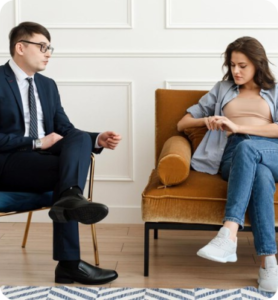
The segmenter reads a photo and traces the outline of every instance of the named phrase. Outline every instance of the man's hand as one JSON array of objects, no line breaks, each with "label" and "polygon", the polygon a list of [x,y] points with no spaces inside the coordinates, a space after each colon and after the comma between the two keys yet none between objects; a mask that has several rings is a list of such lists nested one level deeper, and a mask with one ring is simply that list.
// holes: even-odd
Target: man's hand
[{"label": "man's hand", "polygon": [[63,138],[62,136],[58,134],[53,132],[53,133],[50,134],[42,138],[41,137],[42,144],[42,148],[40,149],[44,150],[47,149],[51,147],[57,142]]},{"label": "man's hand", "polygon": [[117,133],[110,131],[109,131],[101,133],[98,137],[98,142],[99,146],[113,150],[115,149],[121,140],[122,139],[120,135],[116,134]]}]

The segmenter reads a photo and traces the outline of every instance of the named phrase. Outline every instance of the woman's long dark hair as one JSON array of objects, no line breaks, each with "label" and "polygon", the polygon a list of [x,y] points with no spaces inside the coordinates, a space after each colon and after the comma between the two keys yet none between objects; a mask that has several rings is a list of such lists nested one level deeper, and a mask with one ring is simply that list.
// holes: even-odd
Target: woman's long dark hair
[{"label": "woman's long dark hair", "polygon": [[231,70],[231,60],[232,52],[238,52],[242,53],[247,56],[250,61],[254,64],[256,71],[254,77],[254,81],[260,88],[265,89],[271,89],[275,84],[275,78],[271,71],[269,67],[269,61],[266,55],[265,49],[264,48],[259,41],[254,38],[250,37],[242,37],[229,44],[224,54],[225,58],[223,65],[223,68],[227,66],[228,70],[224,76],[222,80],[230,80],[234,81]]}]

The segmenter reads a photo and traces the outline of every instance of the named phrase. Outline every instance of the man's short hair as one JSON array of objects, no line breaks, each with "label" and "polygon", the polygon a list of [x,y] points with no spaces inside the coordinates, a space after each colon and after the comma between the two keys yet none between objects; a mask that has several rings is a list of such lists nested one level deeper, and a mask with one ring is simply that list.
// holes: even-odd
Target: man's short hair
[{"label": "man's short hair", "polygon": [[33,34],[41,34],[45,36],[49,41],[50,42],[51,41],[51,37],[49,32],[46,28],[41,25],[37,23],[31,22],[22,22],[17,26],[12,29],[9,34],[10,44],[10,53],[12,57],[14,56],[15,52],[15,46],[17,42],[23,39],[27,39],[33,36]]}]

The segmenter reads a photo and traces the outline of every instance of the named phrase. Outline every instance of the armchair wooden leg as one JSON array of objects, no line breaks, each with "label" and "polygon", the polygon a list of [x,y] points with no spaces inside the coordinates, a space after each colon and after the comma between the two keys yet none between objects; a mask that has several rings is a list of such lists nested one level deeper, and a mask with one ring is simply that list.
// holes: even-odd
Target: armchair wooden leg
[{"label": "armchair wooden leg", "polygon": [[99,255],[97,241],[96,231],[95,224],[92,224],[91,227],[92,239],[94,251],[95,261],[95,263],[98,267],[99,263]]},{"label": "armchair wooden leg", "polygon": [[32,216],[32,212],[29,212],[28,215],[27,221],[25,229],[25,231],[22,243],[22,248],[25,248],[25,244],[26,246],[28,236],[29,230],[30,225]]}]

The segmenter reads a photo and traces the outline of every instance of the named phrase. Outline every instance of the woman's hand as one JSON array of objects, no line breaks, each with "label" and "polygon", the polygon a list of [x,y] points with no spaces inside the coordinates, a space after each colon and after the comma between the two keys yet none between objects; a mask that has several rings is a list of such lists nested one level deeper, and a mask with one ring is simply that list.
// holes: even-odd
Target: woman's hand
[{"label": "woman's hand", "polygon": [[228,117],[220,116],[211,116],[205,118],[205,123],[208,129],[211,130],[219,130],[223,131],[224,130],[229,131],[233,133],[237,133],[239,130],[239,126],[234,123],[227,118]]}]

